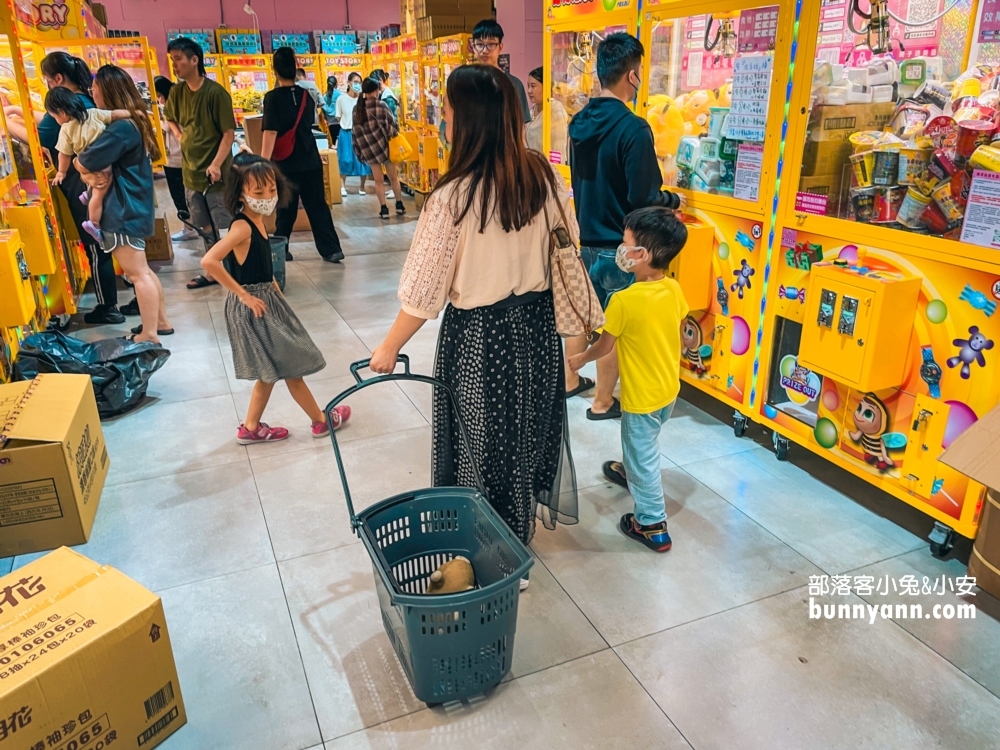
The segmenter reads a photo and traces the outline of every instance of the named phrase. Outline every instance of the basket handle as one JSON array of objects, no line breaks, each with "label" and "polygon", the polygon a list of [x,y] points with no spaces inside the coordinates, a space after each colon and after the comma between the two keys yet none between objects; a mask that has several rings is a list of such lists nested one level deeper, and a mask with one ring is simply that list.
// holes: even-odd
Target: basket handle
[{"label": "basket handle", "polygon": [[336,460],[350,516],[352,529],[356,533],[359,525],[355,511],[337,438],[331,416],[335,407],[358,392],[373,385],[394,381],[418,382],[442,388],[450,397],[462,442],[470,461],[476,488],[484,497],[488,497],[480,471],[473,454],[471,442],[465,424],[460,415],[457,398],[452,387],[437,378],[411,373],[408,356],[401,354],[397,360],[404,364],[405,373],[394,373],[363,379],[359,372],[370,365],[370,359],[358,361],[350,365],[350,371],[357,383],[333,398],[324,409]]}]

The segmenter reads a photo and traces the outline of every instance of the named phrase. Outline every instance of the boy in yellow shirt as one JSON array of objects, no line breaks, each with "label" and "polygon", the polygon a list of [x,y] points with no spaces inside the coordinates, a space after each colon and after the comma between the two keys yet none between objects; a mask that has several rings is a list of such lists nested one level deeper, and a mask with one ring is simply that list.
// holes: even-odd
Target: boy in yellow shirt
[{"label": "boy in yellow shirt", "polygon": [[667,528],[665,502],[660,473],[659,432],[669,418],[680,389],[681,325],[689,310],[680,286],[663,272],[686,244],[688,230],[670,209],[650,206],[633,212],[625,218],[624,242],[617,250],[616,262],[623,271],[635,273],[635,284],[612,295],[606,310],[606,323],[600,338],[588,351],[570,358],[569,365],[575,371],[609,353],[616,344],[621,377],[622,437],[624,472],[613,462],[604,465],[604,475],[631,490],[636,512],[623,515],[618,526],[626,536],[658,552],[668,551],[672,544]]}]

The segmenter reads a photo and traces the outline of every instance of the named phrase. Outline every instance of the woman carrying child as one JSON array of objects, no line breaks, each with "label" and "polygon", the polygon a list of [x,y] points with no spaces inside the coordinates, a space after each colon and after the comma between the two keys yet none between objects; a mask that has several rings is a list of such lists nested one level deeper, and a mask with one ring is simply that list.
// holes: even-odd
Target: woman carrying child
[{"label": "woman carrying child", "polygon": [[[145,256],[145,238],[153,234],[153,181],[151,159],[159,158],[159,148],[144,104],[129,74],[117,66],[105,65],[98,70],[91,89],[98,108],[127,110],[131,118],[113,122],[73,161],[78,171],[94,173],[94,186],[105,191],[103,206],[102,252],[113,256],[134,285],[140,308],[143,328],[135,329],[135,340],[159,343],[159,336],[174,333],[166,316],[161,283],[148,266]],[[113,166],[114,170],[113,182],[108,172]]]},{"label": "woman carrying child", "polygon": [[[243,445],[284,440],[290,435],[287,428],[270,426],[261,420],[275,383],[284,380],[293,398],[310,418],[313,438],[329,436],[327,420],[303,378],[326,367],[324,358],[284,298],[273,277],[272,256],[264,221],[289,194],[285,179],[270,161],[251,154],[240,154],[233,160],[233,167],[226,189],[226,204],[235,217],[228,233],[210,249],[200,264],[229,291],[225,305],[225,315],[237,379],[256,380],[247,414],[238,431],[237,442]],[[348,422],[351,408],[342,404],[329,415],[335,429]]]},{"label": "woman carrying child", "polygon": [[[51,184],[58,185],[64,181],[72,166],[72,159],[97,139],[112,121],[130,119],[131,113],[127,110],[105,110],[87,107],[77,94],[64,87],[56,87],[49,90],[45,99],[45,109],[61,127],[56,147],[58,154],[58,171]],[[80,170],[80,176],[90,189],[89,194],[85,190],[77,198],[88,207],[89,219],[81,225],[96,241],[102,242],[100,224],[103,208],[103,200],[111,181],[110,166],[100,175]]]}]

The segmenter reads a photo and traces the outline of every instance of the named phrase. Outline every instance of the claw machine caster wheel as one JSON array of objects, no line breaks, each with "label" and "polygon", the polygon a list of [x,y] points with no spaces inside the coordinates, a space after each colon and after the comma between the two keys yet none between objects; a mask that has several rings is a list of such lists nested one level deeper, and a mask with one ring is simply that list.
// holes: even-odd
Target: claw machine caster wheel
[{"label": "claw machine caster wheel", "polygon": [[772,435],[775,453],[777,460],[782,461],[788,460],[787,459],[790,446],[790,441],[776,432],[775,431]]},{"label": "claw machine caster wheel", "polygon": [[734,412],[733,425],[734,433],[737,438],[741,438],[745,436],[749,423],[749,421],[747,417],[739,412]]},{"label": "claw machine caster wheel", "polygon": [[936,521],[934,527],[929,536],[930,548],[931,554],[938,559],[944,559],[950,552],[954,546],[955,534],[954,530],[946,525]]}]

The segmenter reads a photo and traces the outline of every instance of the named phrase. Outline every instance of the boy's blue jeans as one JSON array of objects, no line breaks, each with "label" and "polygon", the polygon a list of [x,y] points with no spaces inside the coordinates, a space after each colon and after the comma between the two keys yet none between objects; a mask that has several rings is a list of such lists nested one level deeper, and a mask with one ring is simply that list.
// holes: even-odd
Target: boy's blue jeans
[{"label": "boy's blue jeans", "polygon": [[664,522],[667,518],[660,469],[660,452],[658,438],[662,426],[671,417],[675,401],[658,411],[646,414],[636,414],[622,410],[621,435],[624,458],[623,462],[630,492],[634,500],[636,521],[641,525],[646,526]]}]

